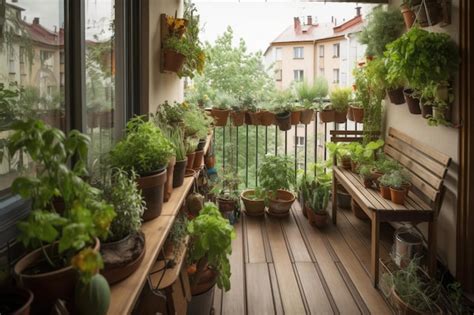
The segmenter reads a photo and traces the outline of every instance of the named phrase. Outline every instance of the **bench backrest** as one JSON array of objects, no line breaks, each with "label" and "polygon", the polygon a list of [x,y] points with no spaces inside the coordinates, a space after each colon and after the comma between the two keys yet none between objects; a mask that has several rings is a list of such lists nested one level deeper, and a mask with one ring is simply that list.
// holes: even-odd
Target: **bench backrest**
[{"label": "bench backrest", "polygon": [[[450,157],[416,140],[404,133],[394,128],[389,128],[388,135],[385,140],[384,151],[385,154],[396,160],[408,170],[411,176],[412,192],[425,201],[438,213],[444,194],[445,189],[443,184],[451,159]],[[347,142],[362,141],[364,135],[364,131],[334,130],[330,132],[332,142]]]}]

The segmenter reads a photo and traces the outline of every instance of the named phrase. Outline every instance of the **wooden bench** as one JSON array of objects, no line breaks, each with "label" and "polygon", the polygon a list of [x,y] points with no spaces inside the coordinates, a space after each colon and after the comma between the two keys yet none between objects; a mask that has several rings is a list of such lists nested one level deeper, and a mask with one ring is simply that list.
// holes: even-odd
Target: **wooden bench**
[{"label": "wooden bench", "polygon": [[[371,274],[374,286],[378,285],[379,269],[379,232],[381,222],[409,222],[416,224],[423,222],[428,222],[428,266],[430,274],[433,275],[436,269],[436,223],[445,190],[443,183],[451,158],[393,128],[389,128],[388,136],[385,140],[384,153],[404,166],[410,173],[412,186],[404,205],[397,205],[382,197],[377,190],[365,188],[359,176],[350,171],[337,166],[336,156],[334,158],[333,167],[332,219],[335,225],[337,218],[337,205],[336,190],[337,184],[341,184],[359,205],[371,220]],[[361,141],[363,137],[363,131],[344,131],[332,130],[331,135],[331,142],[348,142]]]}]

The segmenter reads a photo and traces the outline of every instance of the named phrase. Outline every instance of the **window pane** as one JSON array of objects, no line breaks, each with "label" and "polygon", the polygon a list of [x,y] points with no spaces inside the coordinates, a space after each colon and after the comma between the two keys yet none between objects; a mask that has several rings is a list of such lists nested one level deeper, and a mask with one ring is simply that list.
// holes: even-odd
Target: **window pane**
[{"label": "window pane", "polygon": [[114,123],[113,114],[115,107],[115,17],[114,11],[115,5],[115,0],[87,0],[85,10],[86,31],[86,95],[87,117],[86,121],[87,131],[91,137],[92,142],[92,146],[89,152],[89,162],[92,163],[101,157],[102,153],[109,151],[113,141],[113,129]]},{"label": "window pane", "polygon": [[[11,159],[7,159],[8,155],[5,148],[6,140],[11,133],[10,126],[13,121],[30,117],[42,119],[49,124],[59,128],[65,129],[65,109],[63,80],[64,76],[64,65],[60,62],[64,47],[64,0],[50,0],[46,3],[35,0],[24,0],[20,2],[7,0],[5,6],[5,16],[0,44],[0,83],[4,85],[0,90],[2,102],[0,110],[0,149],[5,153],[0,161],[0,197],[6,194],[13,180],[21,172],[32,172],[33,168],[27,156],[18,154]],[[6,89],[13,91],[14,97],[5,97]]]}]

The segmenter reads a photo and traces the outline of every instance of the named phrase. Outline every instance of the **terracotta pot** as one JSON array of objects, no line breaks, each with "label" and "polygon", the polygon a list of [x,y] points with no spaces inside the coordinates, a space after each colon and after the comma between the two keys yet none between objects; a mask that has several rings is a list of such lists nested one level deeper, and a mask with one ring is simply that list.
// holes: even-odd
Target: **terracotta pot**
[{"label": "terracotta pot", "polygon": [[347,110],[343,112],[334,111],[334,121],[337,123],[345,123],[347,120]]},{"label": "terracotta pot", "polygon": [[164,187],[167,176],[166,168],[155,174],[147,176],[142,176],[136,179],[139,188],[146,204],[146,209],[142,217],[144,221],[148,221],[158,217],[161,213],[164,198]]},{"label": "terracotta pot", "polygon": [[403,92],[404,88],[402,87],[398,87],[400,88],[387,90],[387,93],[389,97],[391,103],[396,105],[400,105],[405,103],[405,100]]},{"label": "terracotta pot", "polygon": [[243,202],[246,214],[250,216],[259,216],[264,215],[265,211],[265,201],[262,199],[251,199],[250,197],[255,194],[255,190],[251,189],[247,190],[246,190],[241,193],[241,198]]},{"label": "terracotta pot", "polygon": [[289,211],[292,205],[295,200],[295,197],[293,193],[285,190],[277,190],[276,195],[274,196],[269,196],[268,201],[268,207],[269,205],[268,214],[276,216],[285,216],[289,214]]},{"label": "terracotta pot", "polygon": [[[74,296],[74,289],[78,279],[78,275],[76,270],[71,265],[57,270],[42,273],[30,274],[24,272],[44,261],[42,249],[40,248],[27,254],[16,263],[14,267],[14,274],[21,286],[30,290],[34,295],[34,299],[32,304],[32,308],[36,314],[49,314],[52,306],[58,298],[73,304]],[[100,241],[96,239],[94,251],[98,252],[100,248]],[[52,245],[48,245],[44,247],[47,252]]]},{"label": "terracotta pot", "polygon": [[199,142],[197,147],[195,151],[199,151],[204,150],[206,143],[207,140],[205,139],[199,139]]},{"label": "terracotta pot", "polygon": [[211,115],[214,119],[214,125],[222,127],[222,126],[226,126],[230,111],[226,109],[224,110],[219,109],[215,108],[212,108],[211,111]]},{"label": "terracotta pot", "polygon": [[382,197],[389,200],[391,199],[390,187],[384,186],[383,186],[379,184],[379,190]]},{"label": "terracotta pot", "polygon": [[164,49],[163,56],[163,70],[169,72],[173,72],[177,73],[177,72],[181,71],[183,65],[186,59],[185,55],[182,54],[168,49]]},{"label": "terracotta pot", "polygon": [[305,110],[301,111],[300,118],[300,123],[305,124],[310,124],[314,117],[314,110],[312,109],[303,109]]},{"label": "terracotta pot", "polygon": [[324,228],[327,224],[329,216],[327,212],[321,212],[315,213],[313,209],[309,208],[307,210],[308,219],[310,224],[318,228]]},{"label": "terracotta pot", "polygon": [[260,113],[258,112],[253,112],[250,111],[246,112],[246,118],[245,120],[247,125],[258,125],[260,122]]},{"label": "terracotta pot", "polygon": [[[431,21],[431,25],[435,25],[442,21],[442,8],[440,4],[434,1],[426,1],[426,7]],[[421,25],[419,26],[425,27],[430,26],[426,12],[424,7],[423,6],[419,12],[417,21]],[[414,7],[414,12],[418,12],[419,6],[418,7]]]},{"label": "terracotta pot", "polygon": [[412,184],[410,183],[406,183],[408,184],[402,184],[402,187],[405,192],[405,195],[408,196],[410,189],[411,191]]},{"label": "terracotta pot", "polygon": [[193,167],[192,168],[197,171],[201,169],[203,164],[203,160],[204,152],[203,150],[201,151],[196,151],[193,163]]},{"label": "terracotta pot", "polygon": [[301,111],[300,110],[296,110],[291,112],[291,123],[292,125],[296,125],[299,124],[301,115]]},{"label": "terracotta pot", "polygon": [[19,288],[11,288],[7,289],[0,289],[0,310],[1,314],[18,315],[29,315],[34,296],[31,291],[25,289]]},{"label": "terracotta pot", "polygon": [[222,214],[225,218],[229,218],[230,215],[236,210],[237,206],[237,200],[228,199],[224,199],[219,197],[217,197],[217,201],[219,209]]},{"label": "terracotta pot", "polygon": [[351,158],[347,156],[344,156],[340,158],[339,162],[341,167],[348,170],[352,168],[351,162],[352,162]]},{"label": "terracotta pot", "polygon": [[185,172],[185,177],[192,177],[196,175],[196,171],[193,169],[186,169]]},{"label": "terracotta pot", "polygon": [[360,206],[352,199],[351,202],[351,208],[354,215],[356,217],[362,220],[368,220],[369,218]]},{"label": "terracotta pot", "polygon": [[363,184],[365,188],[372,188],[373,183],[373,179],[371,178],[362,178]]},{"label": "terracotta pot", "polygon": [[350,194],[346,191],[342,185],[338,185],[337,190],[337,196],[336,194],[337,199],[337,203],[339,208],[343,209],[347,209],[351,208],[351,202],[352,198]]},{"label": "terracotta pot", "polygon": [[217,271],[215,271],[207,267],[206,267],[204,271],[202,273],[200,277],[197,285],[192,287],[191,290],[192,295],[195,296],[201,294],[205,292],[214,286],[216,283],[218,275]]},{"label": "terracotta pot", "polygon": [[404,188],[400,189],[395,189],[391,187],[390,188],[390,192],[391,200],[393,203],[403,205],[405,201],[406,194],[406,190]]},{"label": "terracotta pot", "polygon": [[287,131],[291,129],[291,114],[290,112],[286,112],[284,113],[280,113],[275,115],[276,122],[278,126],[281,131]]},{"label": "terracotta pot", "polygon": [[179,187],[183,184],[184,180],[184,177],[187,164],[187,159],[180,161],[176,161],[173,172],[173,188],[175,188]]},{"label": "terracotta pot", "polygon": [[213,168],[215,167],[216,159],[214,155],[206,155],[205,160],[205,162],[206,168],[211,169],[209,168]]},{"label": "terracotta pot", "polygon": [[427,119],[431,117],[433,117],[433,107],[434,106],[430,105],[421,104],[421,113],[423,118]]},{"label": "terracotta pot", "polygon": [[238,110],[240,111],[232,111],[230,114],[231,119],[233,126],[238,127],[238,126],[242,126],[244,124],[245,116],[245,111],[242,111]]},{"label": "terracotta pot", "polygon": [[325,109],[321,111],[319,111],[319,119],[321,123],[325,123],[334,122],[335,118],[335,111],[331,109]]},{"label": "terracotta pot", "polygon": [[269,126],[275,123],[275,114],[269,111],[268,111],[265,110],[260,112],[260,124],[264,126]]},{"label": "terracotta pot", "polygon": [[351,159],[350,161],[351,165],[351,171],[354,173],[358,173],[358,166],[359,166],[357,162],[356,162]]},{"label": "terracotta pot", "polygon": [[[396,306],[397,310],[399,310],[400,314],[409,315],[424,315],[428,313],[418,311],[413,308],[401,299],[394,289],[393,287],[391,296],[393,301]],[[435,305],[436,311],[434,310],[428,314],[434,315],[441,314],[442,314],[442,312],[437,305]]]},{"label": "terracotta pot", "polygon": [[403,16],[405,24],[407,29],[409,29],[413,26],[416,17],[414,12],[413,12],[408,4],[402,4],[400,8],[401,8],[401,12]]},{"label": "terracotta pot", "polygon": [[352,107],[353,106],[349,106],[347,113],[347,120],[352,121],[354,121],[354,117]]},{"label": "terracotta pot", "polygon": [[195,156],[196,152],[191,152],[193,153],[188,153],[187,156],[187,160],[186,169],[193,169]]},{"label": "terracotta pot", "polygon": [[174,167],[176,163],[176,157],[174,156],[169,160],[168,165],[166,171],[167,172],[166,179],[164,195],[164,202],[168,201],[173,191],[173,183]]},{"label": "terracotta pot", "polygon": [[355,121],[357,123],[363,123],[364,121],[364,108],[357,107],[351,106],[350,109],[352,111],[353,115],[353,121]]},{"label": "terracotta pot", "polygon": [[412,95],[414,91],[411,89],[405,89],[404,92],[405,100],[408,106],[409,112],[412,114],[418,115],[421,114],[420,104],[419,103],[419,99],[413,97]]},{"label": "terracotta pot", "polygon": [[141,231],[132,235],[130,235],[119,241],[107,243],[103,243],[101,247],[101,254],[104,261],[104,269],[102,269],[100,273],[106,278],[107,282],[111,285],[125,279],[135,272],[139,267],[145,255],[145,236]]}]

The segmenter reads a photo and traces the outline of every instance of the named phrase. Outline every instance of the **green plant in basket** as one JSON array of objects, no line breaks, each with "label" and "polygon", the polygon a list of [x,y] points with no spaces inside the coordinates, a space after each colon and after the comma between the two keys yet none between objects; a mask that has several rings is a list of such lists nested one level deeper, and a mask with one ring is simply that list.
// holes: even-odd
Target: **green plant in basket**
[{"label": "green plant in basket", "polygon": [[272,111],[276,114],[280,114],[289,112],[293,109],[294,103],[294,99],[292,94],[290,90],[286,89],[287,90],[275,90],[273,93],[271,97],[272,101]]},{"label": "green plant in basket", "polygon": [[268,193],[274,196],[278,189],[290,190],[295,184],[295,175],[294,166],[290,159],[286,156],[282,156],[266,155],[258,171],[258,176],[261,189],[262,188]]},{"label": "green plant in basket", "polygon": [[141,176],[151,174],[160,170],[167,166],[168,161],[174,152],[173,146],[167,138],[163,134],[159,128],[151,121],[145,121],[143,117],[136,117],[127,122],[126,135],[121,141],[120,140],[110,152],[110,161],[112,166],[123,169],[128,172],[134,171]]}]

